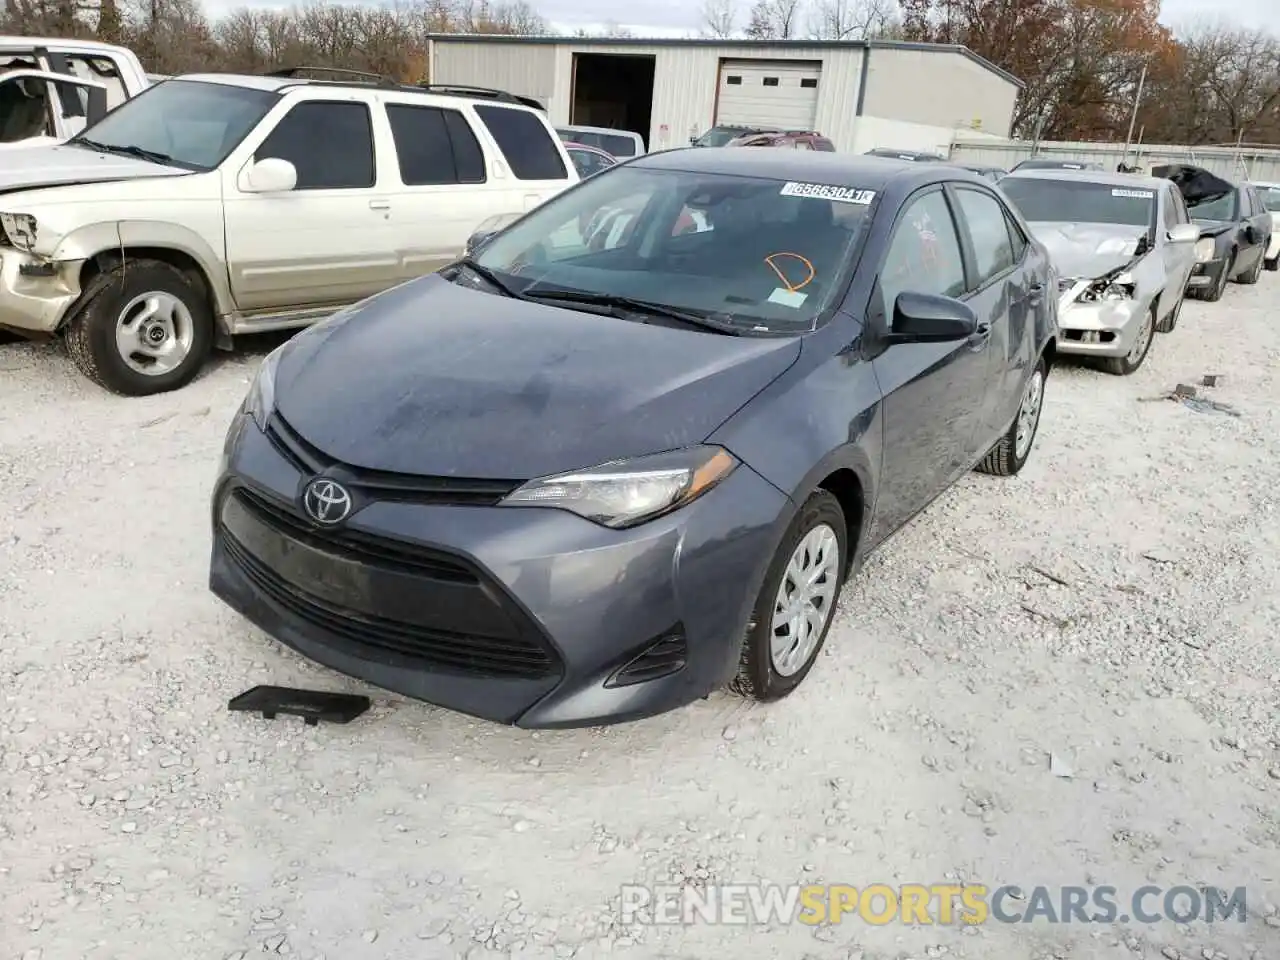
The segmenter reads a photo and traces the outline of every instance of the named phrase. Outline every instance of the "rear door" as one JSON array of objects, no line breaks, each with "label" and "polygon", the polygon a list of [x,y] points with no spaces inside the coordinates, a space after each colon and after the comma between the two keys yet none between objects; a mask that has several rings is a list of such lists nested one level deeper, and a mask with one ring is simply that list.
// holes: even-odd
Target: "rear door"
[{"label": "rear door", "polygon": [[509,183],[495,177],[489,167],[474,124],[464,109],[440,106],[421,97],[384,94],[382,121],[387,124],[395,156],[393,176],[397,179],[390,214],[393,240],[398,262],[398,279],[407,280],[438,270],[461,255],[470,236],[485,219],[496,214],[516,211],[510,208]]}]

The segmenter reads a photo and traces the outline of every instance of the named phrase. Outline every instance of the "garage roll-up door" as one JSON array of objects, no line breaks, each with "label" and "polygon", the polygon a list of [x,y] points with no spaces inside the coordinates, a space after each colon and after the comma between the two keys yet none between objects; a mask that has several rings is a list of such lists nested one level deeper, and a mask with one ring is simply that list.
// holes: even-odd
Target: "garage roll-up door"
[{"label": "garage roll-up door", "polygon": [[759,125],[791,130],[811,130],[815,120],[821,71],[821,61],[725,60],[721,64],[716,123],[724,125]]}]

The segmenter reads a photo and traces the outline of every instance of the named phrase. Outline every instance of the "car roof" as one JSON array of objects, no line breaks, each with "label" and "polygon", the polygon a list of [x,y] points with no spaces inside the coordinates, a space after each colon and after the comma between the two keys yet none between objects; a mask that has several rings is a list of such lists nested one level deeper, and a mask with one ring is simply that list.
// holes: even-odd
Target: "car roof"
[{"label": "car roof", "polygon": [[557,131],[564,131],[585,132],[598,134],[613,135],[636,139],[640,139],[640,135],[632,131],[593,126],[581,125],[568,124],[556,126]]},{"label": "car roof", "polygon": [[1120,188],[1159,190],[1169,185],[1170,181],[1163,178],[1134,174],[1125,174],[1103,170],[1086,170],[1043,168],[1025,168],[1009,172],[1002,180],[1042,180],[1087,183]]},{"label": "car roof", "polygon": [[295,88],[374,90],[439,98],[455,103],[460,99],[499,105],[519,109],[545,111],[528,99],[502,91],[447,85],[431,86],[399,83],[370,74],[361,74],[366,79],[340,80],[320,80],[297,75],[267,74],[262,75],[225,72],[207,72],[176,75],[166,78],[172,80],[180,80],[277,92]]},{"label": "car roof", "polygon": [[43,47],[54,51],[93,54],[124,54],[132,57],[132,53],[128,48],[99,41],[57,38],[6,35],[0,38],[0,53],[16,50],[25,50]]},{"label": "car roof", "polygon": [[636,167],[759,177],[787,181],[802,181],[880,191],[892,184],[911,187],[941,180],[961,181],[990,188],[990,182],[959,166],[942,163],[921,163],[864,155],[801,151],[751,150],[730,147],[711,148],[680,148],[649,154],[628,162],[627,167]]}]

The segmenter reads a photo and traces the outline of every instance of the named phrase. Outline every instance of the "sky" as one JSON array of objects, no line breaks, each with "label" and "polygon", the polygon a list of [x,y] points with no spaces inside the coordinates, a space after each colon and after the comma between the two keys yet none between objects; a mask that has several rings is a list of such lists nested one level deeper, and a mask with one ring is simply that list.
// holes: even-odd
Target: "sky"
[{"label": "sky", "polygon": [[[598,31],[607,26],[601,15],[610,6],[616,5],[620,16],[612,23],[641,36],[696,36],[701,28],[698,0],[645,0],[640,4],[601,4],[592,0],[531,0],[531,4],[560,32],[569,33],[579,29]],[[1277,29],[1275,8],[1280,0],[1234,0],[1228,5],[1221,0],[1163,0],[1161,21],[1172,28],[1199,19],[1216,19],[1224,17],[1244,27]],[[295,5],[289,0],[203,0],[206,9],[214,18],[236,7],[282,8]],[[749,0],[740,0],[745,11]]]}]

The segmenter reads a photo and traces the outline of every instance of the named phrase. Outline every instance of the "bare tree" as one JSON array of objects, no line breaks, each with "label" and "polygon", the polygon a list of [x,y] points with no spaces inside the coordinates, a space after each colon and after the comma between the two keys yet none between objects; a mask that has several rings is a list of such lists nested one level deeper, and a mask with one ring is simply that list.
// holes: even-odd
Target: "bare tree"
[{"label": "bare tree", "polygon": [[883,36],[890,31],[897,19],[897,0],[817,0],[808,17],[810,38],[825,40],[859,40]]},{"label": "bare tree", "polygon": [[755,39],[784,40],[793,39],[797,36],[800,10],[800,0],[756,0],[750,10],[748,22],[745,31],[748,37]]},{"label": "bare tree", "polygon": [[701,9],[702,25],[704,34],[714,38],[726,39],[731,37],[735,34],[738,15],[738,6],[735,0],[705,0]]}]

